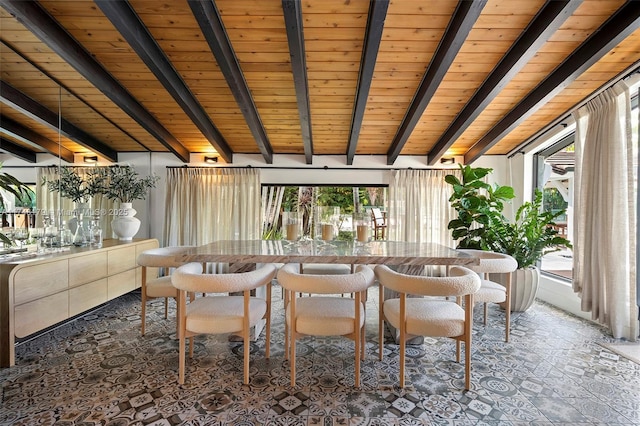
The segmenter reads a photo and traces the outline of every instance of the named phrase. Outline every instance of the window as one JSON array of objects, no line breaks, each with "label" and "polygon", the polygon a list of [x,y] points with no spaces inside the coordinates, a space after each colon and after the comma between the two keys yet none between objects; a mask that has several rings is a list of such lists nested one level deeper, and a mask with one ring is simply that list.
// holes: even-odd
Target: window
[{"label": "window", "polygon": [[[549,148],[537,154],[534,158],[538,165],[537,186],[543,193],[543,207],[545,211],[558,212],[563,210],[567,212],[556,219],[558,233],[572,242],[573,225],[572,221],[573,207],[573,191],[575,164],[574,135],[573,130],[569,135],[563,138]],[[541,271],[566,279],[572,279],[573,254],[571,249],[564,249],[559,251],[545,255],[542,259],[540,267]]]},{"label": "window", "polygon": [[322,224],[331,225],[335,231],[335,239],[352,240],[354,236],[353,217],[355,212],[359,212],[366,217],[370,217],[370,208],[377,207],[385,212],[387,199],[387,187],[323,186],[275,186],[263,185],[262,190],[262,195],[264,214],[263,239],[282,239],[286,237],[286,226],[290,220],[300,224],[300,232],[302,236],[310,238],[320,238],[322,234]]}]

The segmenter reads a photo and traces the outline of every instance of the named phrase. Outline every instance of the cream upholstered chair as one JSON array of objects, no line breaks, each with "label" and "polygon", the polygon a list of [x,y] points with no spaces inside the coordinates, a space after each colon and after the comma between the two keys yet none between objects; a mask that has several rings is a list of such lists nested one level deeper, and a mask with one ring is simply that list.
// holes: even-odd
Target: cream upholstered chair
[{"label": "cream upholstered chair", "polygon": [[[265,264],[250,272],[222,274],[202,274],[202,265],[198,263],[188,263],[178,268],[172,275],[172,283],[178,289],[179,323],[179,383],[184,384],[185,368],[185,354],[186,338],[190,339],[189,355],[193,357],[193,336],[201,334],[216,334],[241,333],[244,341],[244,384],[249,384],[250,329],[263,319],[266,319],[265,335],[265,357],[270,358],[270,341],[271,281],[275,277],[276,267],[272,264]],[[243,295],[211,294],[198,298],[186,305],[186,292],[201,293],[226,293],[243,292]],[[250,291],[266,285],[266,298],[252,296]]]},{"label": "cream upholstered chair", "polygon": [[[465,342],[465,389],[470,389],[471,347],[474,295],[480,289],[480,277],[469,269],[458,266],[451,267],[448,277],[432,277],[400,274],[383,265],[379,265],[374,269],[380,285],[379,357],[382,361],[384,338],[384,324],[385,320],[400,331],[400,360],[399,387],[405,387],[405,362],[406,340],[416,336],[449,337],[457,341],[456,360],[460,363],[460,342]],[[464,297],[465,301],[464,308],[454,301],[437,298],[407,297],[407,295],[449,297]],[[384,300],[383,296],[385,287],[397,292],[399,297]]]},{"label": "cream upholstered chair", "polygon": [[[364,359],[365,354],[364,339],[366,290],[374,283],[375,277],[371,268],[361,265],[357,267],[355,273],[347,275],[312,275],[300,274],[298,264],[287,264],[278,271],[278,281],[286,292],[285,325],[285,345],[286,357],[290,358],[291,385],[295,387],[296,375],[296,340],[303,336],[345,336],[355,341],[355,386],[360,387],[360,359]],[[346,298],[335,296],[344,293],[354,293],[354,298]],[[306,297],[297,297],[298,293],[311,295]]]},{"label": "cream upholstered chair", "polygon": [[[511,273],[517,269],[518,265],[516,260],[512,257],[508,255],[490,251],[467,249],[458,250],[480,258],[480,265],[469,265],[469,268],[480,274],[482,280],[481,287],[475,297],[475,302],[484,304],[484,326],[487,324],[488,303],[504,303],[505,309],[505,342],[509,341],[510,334],[511,278]],[[488,280],[488,273],[502,273],[507,274],[504,281],[504,285]]]},{"label": "cream upholstered chair", "polygon": [[[192,247],[190,246],[171,246],[169,247],[157,248],[146,250],[136,257],[138,265],[142,266],[141,293],[141,334],[145,335],[146,313],[146,304],[148,299],[157,298],[165,298],[165,320],[168,316],[168,298],[177,298],[177,292],[176,288],[172,286],[171,279],[169,275],[171,269],[179,267],[184,263],[177,260],[176,256]],[[160,277],[149,277],[148,268],[167,268],[167,275]]]}]

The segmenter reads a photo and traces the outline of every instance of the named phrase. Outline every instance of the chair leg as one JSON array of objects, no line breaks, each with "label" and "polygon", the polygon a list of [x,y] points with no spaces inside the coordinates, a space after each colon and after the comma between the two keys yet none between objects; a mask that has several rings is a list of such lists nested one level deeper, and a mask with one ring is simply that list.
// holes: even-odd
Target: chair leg
[{"label": "chair leg", "polygon": [[456,362],[458,362],[459,363],[461,359],[461,342],[460,340],[456,340]]},{"label": "chair leg", "polygon": [[471,336],[469,335],[465,342],[465,389],[470,391],[471,369]]},{"label": "chair leg", "polygon": [[294,387],[296,386],[296,338],[292,329],[291,343],[290,346],[290,360],[291,382],[291,386]]},{"label": "chair leg", "polygon": [[266,316],[265,339],[265,358],[268,359],[270,358],[270,345],[271,323],[271,293],[272,291],[271,284],[267,284],[267,307],[265,315]]},{"label": "chair leg", "polygon": [[379,288],[379,359],[381,362],[383,358],[384,344],[384,314],[383,310],[384,302],[384,288],[380,283]]},{"label": "chair leg", "polygon": [[146,268],[144,265],[142,268],[142,275],[141,282],[142,280],[141,289],[141,335],[144,336],[145,334],[145,329],[146,307],[147,298],[146,293]]},{"label": "chair leg", "polygon": [[184,384],[185,374],[185,353],[186,349],[184,332],[180,334],[179,347],[179,384]]},{"label": "chair leg", "polygon": [[508,274],[505,285],[506,290],[505,311],[506,316],[505,321],[506,321],[505,328],[505,342],[509,342],[510,334],[510,324],[511,302],[511,273]]},{"label": "chair leg", "polygon": [[169,298],[167,297],[165,297],[165,312],[164,316],[165,320],[168,319],[168,302]]},{"label": "chair leg", "polygon": [[487,324],[488,306],[488,305],[485,301],[484,306],[484,318],[483,323],[485,327]]},{"label": "chair leg", "polygon": [[243,331],[244,349],[243,369],[244,383],[246,385],[250,384],[249,383],[249,372],[250,350],[250,328],[248,325],[248,318],[245,319],[246,323]]},{"label": "chair leg", "polygon": [[183,291],[179,291],[177,299],[178,312],[178,316],[177,321],[179,330],[178,334],[179,342],[179,384],[184,384],[185,374],[185,355],[186,323],[186,319],[184,313],[183,306],[185,303],[184,298],[185,296]]},{"label": "chair leg", "polygon": [[400,334],[400,361],[399,384],[400,388],[404,388],[405,382],[405,369],[406,347],[406,294],[400,294],[400,314],[399,318]]},{"label": "chair leg", "polygon": [[285,360],[289,360],[290,342],[290,331],[288,322],[286,318],[287,313],[287,308],[289,297],[289,291],[283,288],[284,296],[284,306],[285,316],[284,347],[284,356]]}]

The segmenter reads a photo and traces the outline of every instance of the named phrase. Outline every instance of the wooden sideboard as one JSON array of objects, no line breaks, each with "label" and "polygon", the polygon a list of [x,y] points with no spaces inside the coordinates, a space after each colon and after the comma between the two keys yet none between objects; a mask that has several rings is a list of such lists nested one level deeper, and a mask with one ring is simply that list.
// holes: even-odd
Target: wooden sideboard
[{"label": "wooden sideboard", "polygon": [[137,264],[137,256],[143,251],[158,247],[158,241],[154,239],[141,239],[128,242],[114,240],[104,240],[103,248],[72,247],[67,251],[42,255],[24,259],[16,258],[0,262],[0,367],[8,367],[15,364],[15,339],[25,337],[75,316],[131,291],[141,286],[141,269]]}]

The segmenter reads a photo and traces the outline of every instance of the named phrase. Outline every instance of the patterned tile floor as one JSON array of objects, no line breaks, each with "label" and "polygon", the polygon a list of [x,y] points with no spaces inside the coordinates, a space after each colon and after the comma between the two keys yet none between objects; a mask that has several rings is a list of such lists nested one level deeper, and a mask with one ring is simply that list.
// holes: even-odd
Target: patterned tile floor
[{"label": "patterned tile floor", "polygon": [[0,370],[2,388],[0,414],[1,425],[296,425],[612,425],[640,425],[640,366],[603,348],[597,343],[613,341],[603,329],[538,301],[528,312],[513,314],[512,342],[503,342],[503,311],[492,305],[488,327],[483,326],[479,306],[474,329],[472,391],[463,391],[463,366],[456,363],[452,339],[427,339],[424,345],[408,347],[407,356],[407,385],[403,391],[396,387],[398,370],[398,346],[387,342],[383,361],[377,361],[377,288],[371,288],[368,304],[367,344],[368,356],[362,367],[362,389],[353,388],[353,342],[342,338],[305,339],[298,346],[298,387],[290,388],[288,363],[283,359],[283,326],[281,291],[275,290],[271,360],[263,359],[264,334],[252,346],[251,385],[242,385],[242,343],[230,342],[226,336],[197,337],[195,357],[187,363],[186,385],[177,385],[177,343],[174,326],[174,305],[170,306],[170,320],[165,320],[162,300],[150,303],[147,336],[140,337],[140,293],[126,295],[93,312],[19,345],[16,367]]}]

